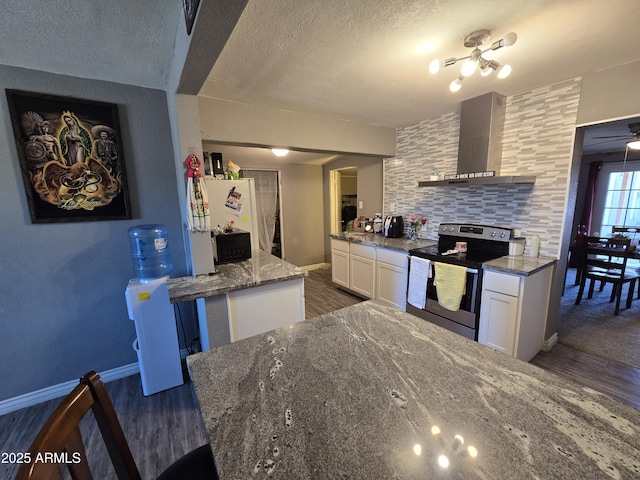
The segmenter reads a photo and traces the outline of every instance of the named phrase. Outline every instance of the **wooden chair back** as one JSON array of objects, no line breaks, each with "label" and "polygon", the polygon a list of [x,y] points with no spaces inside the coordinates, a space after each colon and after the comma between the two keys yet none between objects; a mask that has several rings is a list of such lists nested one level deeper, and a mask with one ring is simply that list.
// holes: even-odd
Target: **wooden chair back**
[{"label": "wooden chair back", "polygon": [[603,277],[611,280],[622,279],[624,278],[627,262],[631,249],[631,240],[628,238],[617,238],[593,237],[589,236],[585,238],[585,257],[586,272],[588,276],[594,275]]},{"label": "wooden chair back", "polygon": [[72,480],[93,480],[87,459],[79,426],[80,422],[91,409],[100,430],[118,478],[122,480],[140,480],[140,475],[109,396],[99,375],[93,371],[81,378],[80,382],[53,413],[39,432],[29,449],[30,463],[21,464],[15,480],[60,480],[64,478],[59,464],[60,460],[67,465]]}]

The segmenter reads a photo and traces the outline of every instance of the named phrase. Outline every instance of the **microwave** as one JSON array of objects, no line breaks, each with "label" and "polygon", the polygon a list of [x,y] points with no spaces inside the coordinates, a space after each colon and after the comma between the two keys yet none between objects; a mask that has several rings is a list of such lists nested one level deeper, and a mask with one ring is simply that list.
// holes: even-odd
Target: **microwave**
[{"label": "microwave", "polygon": [[219,264],[244,261],[251,258],[251,248],[250,233],[235,228],[231,233],[220,233],[212,232],[212,239],[215,264]]}]

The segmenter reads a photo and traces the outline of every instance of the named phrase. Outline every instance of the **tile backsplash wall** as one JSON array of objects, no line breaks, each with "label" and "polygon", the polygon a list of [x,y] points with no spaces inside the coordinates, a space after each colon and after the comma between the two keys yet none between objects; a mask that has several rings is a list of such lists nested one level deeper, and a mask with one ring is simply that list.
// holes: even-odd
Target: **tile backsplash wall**
[{"label": "tile backsplash wall", "polygon": [[419,233],[422,238],[437,239],[437,229],[440,222],[475,223],[511,227],[519,230],[523,236],[540,235],[540,255],[558,256],[560,251],[561,233],[564,219],[567,187],[580,91],[580,79],[573,79],[507,98],[502,157],[501,175],[536,175],[536,185],[496,185],[453,187],[417,187],[418,181],[427,180],[427,172],[436,168],[443,174],[456,172],[459,130],[459,111],[397,130],[397,156],[384,160],[384,213],[396,213],[408,217],[413,214],[424,215],[429,221],[427,232]]}]

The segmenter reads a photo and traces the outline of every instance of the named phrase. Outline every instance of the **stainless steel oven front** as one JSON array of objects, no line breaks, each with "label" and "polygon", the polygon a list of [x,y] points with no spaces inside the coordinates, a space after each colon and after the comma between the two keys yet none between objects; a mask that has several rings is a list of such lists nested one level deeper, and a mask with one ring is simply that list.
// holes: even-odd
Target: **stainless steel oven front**
[{"label": "stainless steel oven front", "polygon": [[464,336],[473,340],[477,340],[477,336],[480,302],[481,269],[467,268],[465,293],[462,298],[459,309],[454,312],[440,305],[437,295],[437,290],[434,284],[435,276],[435,270],[432,262],[429,267],[431,271],[427,283],[425,308],[421,309],[407,303],[407,312]]}]

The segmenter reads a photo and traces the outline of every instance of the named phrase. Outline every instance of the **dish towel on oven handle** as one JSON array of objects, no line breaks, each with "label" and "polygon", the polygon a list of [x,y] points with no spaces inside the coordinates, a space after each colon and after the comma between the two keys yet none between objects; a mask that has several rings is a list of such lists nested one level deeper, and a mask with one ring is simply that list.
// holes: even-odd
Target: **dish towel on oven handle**
[{"label": "dish towel on oven handle", "polygon": [[459,310],[462,297],[465,293],[466,287],[466,276],[467,268],[463,266],[446,264],[438,262],[434,263],[435,274],[434,285],[436,286],[438,301],[441,306],[451,311],[455,311]]},{"label": "dish towel on oven handle", "polygon": [[407,300],[408,303],[420,309],[424,309],[426,304],[427,284],[427,280],[430,275],[430,261],[419,257],[410,256],[410,265],[409,282]]}]

